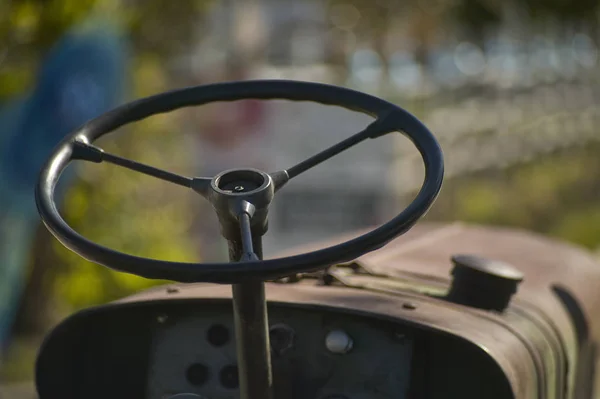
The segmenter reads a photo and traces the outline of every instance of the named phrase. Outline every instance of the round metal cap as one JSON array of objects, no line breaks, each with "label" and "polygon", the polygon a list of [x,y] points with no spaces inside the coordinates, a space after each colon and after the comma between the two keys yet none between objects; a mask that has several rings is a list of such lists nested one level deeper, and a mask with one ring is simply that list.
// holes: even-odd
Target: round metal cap
[{"label": "round metal cap", "polygon": [[518,285],[524,278],[522,272],[507,263],[478,256],[477,255],[453,255],[451,259],[454,264],[452,274],[454,278],[447,299],[455,303],[487,310],[503,311],[508,305],[512,296],[516,293]]},{"label": "round metal cap", "polygon": [[467,255],[461,254],[452,256],[451,259],[455,266],[461,268],[467,268],[475,272],[479,272],[502,279],[518,282],[522,281],[524,277],[523,273],[509,264],[499,261],[489,259],[474,255]]}]

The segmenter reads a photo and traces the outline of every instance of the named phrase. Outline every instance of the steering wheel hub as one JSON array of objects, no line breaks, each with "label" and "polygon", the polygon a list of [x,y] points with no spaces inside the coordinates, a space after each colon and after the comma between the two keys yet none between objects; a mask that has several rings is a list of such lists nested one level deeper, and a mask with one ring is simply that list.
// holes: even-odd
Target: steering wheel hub
[{"label": "steering wheel hub", "polygon": [[269,184],[271,180],[270,176],[266,173],[253,169],[233,169],[221,173],[215,177],[211,183],[211,185],[214,191],[220,194],[227,195],[244,195],[268,189]]}]

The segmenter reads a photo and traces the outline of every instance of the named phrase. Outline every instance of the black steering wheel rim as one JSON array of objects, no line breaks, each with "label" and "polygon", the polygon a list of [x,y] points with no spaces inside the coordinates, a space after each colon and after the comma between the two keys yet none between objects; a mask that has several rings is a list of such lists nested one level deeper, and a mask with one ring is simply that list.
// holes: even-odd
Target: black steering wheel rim
[{"label": "black steering wheel rim", "polygon": [[[379,98],[350,89],[325,84],[282,80],[254,80],[250,81],[221,83],[180,89],[144,98],[121,106],[88,122],[63,140],[56,148],[42,169],[35,194],[38,210],[46,226],[61,243],[84,258],[116,270],[152,279],[162,279],[183,282],[237,283],[249,278],[268,280],[308,271],[313,271],[330,265],[351,261],[364,254],[380,248],[395,238],[409,230],[428,210],[440,191],[444,172],[442,151],[432,133],[414,116],[400,107]],[[198,263],[176,262],[144,258],[119,252],[95,243],[82,236],[70,227],[61,216],[54,200],[54,192],[60,175],[72,160],[75,142],[90,143],[124,125],[158,114],[189,106],[194,106],[220,101],[233,101],[242,99],[285,99],[295,101],[310,101],[330,105],[335,105],[381,118],[385,115],[385,123],[394,125],[383,133],[395,131],[401,132],[410,139],[420,152],[425,166],[425,180],[414,200],[401,212],[391,220],[369,232],[346,242],[308,253],[274,259],[242,261],[231,263]]]}]

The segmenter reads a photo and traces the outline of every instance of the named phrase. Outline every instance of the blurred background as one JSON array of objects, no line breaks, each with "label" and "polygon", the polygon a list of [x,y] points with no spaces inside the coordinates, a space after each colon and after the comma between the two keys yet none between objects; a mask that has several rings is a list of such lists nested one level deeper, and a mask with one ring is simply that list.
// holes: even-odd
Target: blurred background
[{"label": "blurred background", "polygon": [[[445,153],[446,179],[442,192],[426,219],[512,226],[567,240],[600,254],[600,73],[598,55],[600,40],[600,7],[597,0],[406,0],[0,0],[0,368],[0,393],[12,398],[32,398],[33,359],[44,335],[57,322],[78,309],[111,301],[160,282],[117,273],[89,263],[63,248],[40,223],[32,197],[38,171],[58,141],[82,123],[126,101],[180,87],[222,81],[263,78],[304,80],[342,85],[382,97],[416,114],[438,138]],[[101,139],[98,144],[108,151],[188,176],[211,176],[225,169],[248,166],[270,171],[286,168],[364,128],[373,118],[340,108],[304,102],[246,100],[187,109],[152,117]],[[216,217],[202,199],[183,189],[111,165],[76,164],[66,172],[57,197],[64,217],[82,234],[106,246],[136,255],[179,261],[226,260],[226,246],[219,235]],[[293,247],[381,223],[407,205],[424,179],[420,157],[408,139],[399,134],[364,143],[293,181],[277,196],[270,214],[270,230],[264,240],[266,258]]]}]

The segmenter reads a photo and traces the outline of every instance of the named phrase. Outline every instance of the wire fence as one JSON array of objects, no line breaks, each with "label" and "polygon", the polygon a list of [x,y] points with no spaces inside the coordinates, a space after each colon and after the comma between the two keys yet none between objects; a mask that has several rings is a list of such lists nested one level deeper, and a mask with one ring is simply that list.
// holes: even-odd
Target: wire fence
[{"label": "wire fence", "polygon": [[[444,152],[446,168],[445,177],[449,178],[489,169],[501,169],[537,158],[561,149],[600,140],[600,132],[597,127],[600,123],[600,85],[583,82],[533,88],[527,92],[502,93],[498,95],[467,98],[454,105],[434,108],[425,113],[424,122],[437,137]],[[422,162],[419,155],[409,148],[401,148],[392,169],[402,183],[397,189],[398,194],[410,193],[422,184]]]}]

